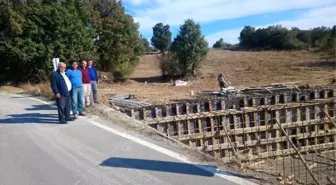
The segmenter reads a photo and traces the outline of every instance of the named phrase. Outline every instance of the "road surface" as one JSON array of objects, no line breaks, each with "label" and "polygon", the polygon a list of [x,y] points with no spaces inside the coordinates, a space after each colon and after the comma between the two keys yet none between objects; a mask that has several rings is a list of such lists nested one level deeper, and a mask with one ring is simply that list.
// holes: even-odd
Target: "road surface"
[{"label": "road surface", "polygon": [[214,174],[178,160],[133,141],[112,133],[91,123],[85,118],[78,119],[65,125],[58,124],[55,106],[46,105],[27,97],[0,94],[0,185],[115,185],[220,185],[230,185],[235,183],[219,177]]}]

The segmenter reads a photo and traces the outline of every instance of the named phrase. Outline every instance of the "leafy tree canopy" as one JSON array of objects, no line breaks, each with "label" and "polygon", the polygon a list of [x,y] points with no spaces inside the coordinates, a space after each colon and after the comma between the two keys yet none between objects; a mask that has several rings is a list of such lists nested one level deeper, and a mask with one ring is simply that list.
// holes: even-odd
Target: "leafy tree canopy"
[{"label": "leafy tree canopy", "polygon": [[171,33],[169,25],[164,25],[161,23],[157,23],[153,28],[153,35],[151,39],[151,44],[162,53],[167,50],[170,46],[171,42],[171,37],[172,33]]},{"label": "leafy tree canopy", "polygon": [[87,11],[83,2],[78,0],[69,0],[61,2],[55,1],[44,1],[13,1],[1,2],[0,7],[0,38],[0,57],[3,61],[3,66],[0,78],[6,80],[11,80],[16,82],[25,81],[37,82],[43,80],[47,80],[52,69],[51,58],[58,57],[63,61],[68,62],[79,58],[86,57],[92,53],[93,45],[93,30],[86,27],[91,14]]},{"label": "leafy tree canopy", "polygon": [[38,82],[48,80],[53,69],[51,61],[53,57],[58,57],[63,62],[69,63],[75,60],[91,58],[95,58],[101,69],[113,73],[116,77],[127,76],[131,72],[138,61],[138,57],[146,51],[145,45],[138,31],[138,24],[134,23],[133,18],[125,13],[121,1],[101,0],[17,0],[13,1],[0,1],[0,56],[3,66],[0,70],[0,80],[19,82]]},{"label": "leafy tree canopy", "polygon": [[323,26],[314,28],[309,30],[300,30],[299,28],[295,28],[289,29],[285,28],[280,25],[276,25],[274,26],[270,26],[266,28],[262,28],[256,29],[250,26],[245,26],[240,33],[239,41],[240,41],[239,45],[245,49],[276,49],[281,50],[304,49],[312,48],[327,49],[334,49],[335,45],[333,41],[335,40],[335,26],[332,28],[328,28]]},{"label": "leafy tree canopy", "polygon": [[178,61],[179,70],[180,70],[178,75],[182,76],[195,75],[197,70],[200,66],[201,61],[205,58],[208,52],[208,44],[201,32],[201,28],[199,24],[194,22],[192,19],[187,19],[184,23],[180,28],[180,30],[178,34],[174,40],[171,46],[171,51],[174,55],[176,61]]}]

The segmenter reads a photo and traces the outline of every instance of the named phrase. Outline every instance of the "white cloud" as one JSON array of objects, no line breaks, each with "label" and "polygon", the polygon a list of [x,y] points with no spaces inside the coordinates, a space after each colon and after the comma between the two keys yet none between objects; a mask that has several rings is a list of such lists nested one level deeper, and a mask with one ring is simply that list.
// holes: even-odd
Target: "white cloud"
[{"label": "white cloud", "polygon": [[313,9],[305,13],[296,19],[288,21],[281,21],[277,23],[282,25],[286,27],[298,27],[303,29],[307,29],[320,26],[331,26],[335,24],[336,24],[336,6],[331,6],[331,7],[315,9]]},{"label": "white cloud", "polygon": [[[332,27],[330,26],[336,25],[336,21],[335,17],[336,13],[336,6],[332,6],[330,7],[322,8],[318,8],[312,9],[303,13],[297,17],[290,20],[286,20],[272,23],[271,24],[263,25],[250,25],[259,28],[264,28],[273,25],[281,24],[283,26],[288,28],[297,27],[301,29],[308,29],[320,26],[327,26]],[[225,42],[234,43],[239,43],[238,39],[240,32],[243,28],[244,27],[240,27],[235,29],[225,30],[212,34],[206,37],[209,43],[210,48],[219,38],[223,38]]]},{"label": "white cloud", "polygon": [[134,6],[137,6],[148,2],[148,0],[125,0],[122,2],[127,2]]},{"label": "white cloud", "polygon": [[[152,0],[147,2],[150,7],[136,11],[133,15],[135,20],[140,23],[140,30],[144,32],[151,32],[152,27],[158,22],[162,22],[171,26],[176,26],[182,24],[185,19],[191,18],[198,22],[203,23],[214,21],[230,19],[265,13],[268,13],[280,11],[286,11],[298,9],[315,8],[333,4],[336,0],[280,0],[282,1],[274,0],[201,0]],[[147,0],[127,0],[131,3],[135,5],[146,3]]]}]

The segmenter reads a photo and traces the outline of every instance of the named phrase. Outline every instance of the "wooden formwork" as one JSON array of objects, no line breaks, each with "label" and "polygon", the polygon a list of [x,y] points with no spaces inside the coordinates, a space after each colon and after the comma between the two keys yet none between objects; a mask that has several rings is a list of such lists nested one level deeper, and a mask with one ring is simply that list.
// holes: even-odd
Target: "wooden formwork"
[{"label": "wooden formwork", "polygon": [[[326,162],[314,161],[315,157],[324,152],[336,151],[336,107],[335,103],[336,97],[336,88],[322,87],[311,89],[299,89],[291,91],[283,91],[267,94],[241,94],[235,97],[200,99],[178,103],[160,105],[131,109],[122,109],[126,114],[147,124],[170,137],[176,138],[183,143],[199,150],[225,162],[240,161],[246,165],[264,161],[277,161],[282,158],[281,169],[272,165],[259,168],[260,172],[274,175],[285,174],[290,174],[298,180],[306,179],[307,182],[318,181],[325,182],[325,177],[328,177],[335,172],[336,157],[335,152],[327,156]],[[296,156],[300,157],[301,163],[291,164]],[[312,160],[306,161],[302,156],[312,156]],[[323,168],[328,168],[328,172],[317,174]],[[315,164],[315,172],[311,170]],[[312,176],[308,178],[307,171]]]},{"label": "wooden formwork", "polygon": [[275,120],[278,120],[282,126],[287,132],[293,142],[303,152],[307,152],[313,149],[323,150],[335,148],[336,134],[335,124],[331,123],[336,121],[335,103],[334,100],[327,100],[320,102],[301,103],[300,105],[283,106],[281,107],[275,105],[261,108],[237,111],[227,111],[187,114],[189,115],[174,116],[158,119],[153,119],[148,124],[171,137],[174,137],[186,144],[213,155],[213,156],[227,161],[235,155],[233,148],[238,152],[242,152],[250,158],[248,159],[273,157],[279,155],[287,155],[295,153],[291,148],[289,142],[281,131]]},{"label": "wooden formwork", "polygon": [[328,88],[318,88],[314,89],[306,89],[298,91],[288,91],[280,92],[272,94],[264,95],[266,94],[250,95],[246,94],[238,97],[232,98],[222,98],[204,99],[200,99],[192,101],[188,101],[181,103],[167,104],[163,105],[149,106],[140,108],[124,110],[129,116],[139,120],[149,120],[153,119],[158,118],[191,114],[195,113],[214,112],[218,112],[229,109],[240,110],[246,107],[251,107],[269,105],[273,105],[291,103],[296,103],[310,100],[323,99],[328,99],[336,96],[336,89]]},{"label": "wooden formwork", "polygon": [[[135,119],[142,120],[144,124],[148,124],[159,131],[177,139],[186,144],[194,147],[215,157],[228,161],[233,157],[243,155],[245,159],[249,160],[295,154],[296,151],[292,149],[292,143],[303,152],[308,152],[312,150],[320,150],[335,149],[336,135],[336,130],[335,123],[336,119],[335,104],[336,90],[332,88],[322,88],[306,89],[295,91],[287,91],[268,94],[244,94],[241,96],[233,98],[224,98],[202,99],[180,103],[152,106],[126,110],[127,114]],[[275,121],[280,123],[282,128],[286,131],[291,140],[290,142]]]}]

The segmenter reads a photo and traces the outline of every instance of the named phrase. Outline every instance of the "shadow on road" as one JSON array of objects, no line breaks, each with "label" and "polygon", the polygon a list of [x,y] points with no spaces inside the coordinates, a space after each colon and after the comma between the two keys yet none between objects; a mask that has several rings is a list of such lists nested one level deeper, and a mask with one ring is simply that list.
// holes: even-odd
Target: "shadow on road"
[{"label": "shadow on road", "polygon": [[237,177],[246,179],[263,180],[252,176],[237,173],[228,171],[220,170],[216,166],[212,165],[191,164],[180,162],[176,162],[164,161],[152,160],[142,159],[126,158],[112,157],[100,163],[100,166],[103,166],[119,168],[129,168],[141,170],[145,170],[154,171],[174,173],[200,176],[211,177],[216,174],[220,174],[228,176]]},{"label": "shadow on road", "polygon": [[[16,114],[6,115],[7,118],[3,119],[0,119],[0,124],[24,124],[28,123],[45,124],[59,124],[57,112],[57,108],[49,105],[43,105],[39,104],[37,105],[32,105],[24,110],[28,111],[33,111],[30,113]],[[54,111],[54,114],[43,113],[39,113],[42,111]]]},{"label": "shadow on road", "polygon": [[[176,162],[165,161],[149,160],[144,159],[124,158],[120,158],[112,157],[99,164],[102,166],[114,167],[119,168],[130,168],[142,170],[158,171],[162,172],[166,172],[183,174],[194,175],[210,177],[214,176],[214,173],[209,172],[198,168],[192,164]],[[215,165],[214,168],[216,168]]]},{"label": "shadow on road", "polygon": [[29,108],[25,108],[25,110],[32,111],[47,110],[54,110],[57,114],[57,108],[55,107],[53,107],[49,105],[33,105]]},{"label": "shadow on road", "polygon": [[14,114],[8,115],[6,116],[10,118],[2,119],[0,119],[0,124],[24,124],[29,123],[46,124],[55,124],[59,123],[58,120],[58,115],[56,114],[50,114],[32,113],[27,113],[25,114]]}]

